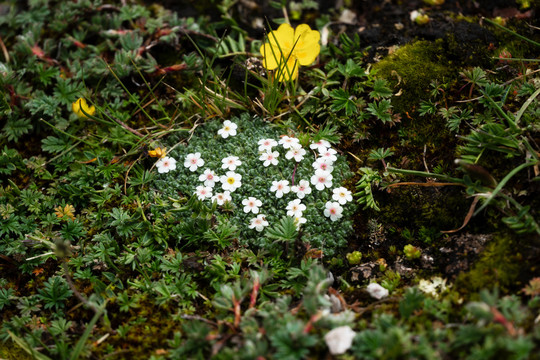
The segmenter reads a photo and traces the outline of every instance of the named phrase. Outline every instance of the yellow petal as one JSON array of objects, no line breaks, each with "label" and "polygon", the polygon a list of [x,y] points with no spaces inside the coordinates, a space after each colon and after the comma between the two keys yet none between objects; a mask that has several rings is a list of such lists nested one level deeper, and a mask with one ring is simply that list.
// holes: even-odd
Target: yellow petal
[{"label": "yellow petal", "polygon": [[72,109],[74,113],[75,113],[80,117],[84,117],[82,118],[88,117],[83,113],[85,112],[90,115],[93,115],[95,112],[95,108],[96,107],[92,106],[89,107],[85,99],[83,98],[79,98],[79,99],[75,101],[72,105]]},{"label": "yellow petal", "polygon": [[314,62],[316,58],[320,52],[320,47],[319,43],[320,39],[320,33],[316,30],[311,30],[309,26],[305,24],[301,24],[296,28],[295,33],[296,44],[293,52],[296,57],[301,65],[309,65]]},{"label": "yellow petal", "polygon": [[267,43],[261,46],[260,51],[263,57],[263,65],[266,69],[271,70],[276,69],[281,61],[282,57],[278,49],[274,47]]},{"label": "yellow petal", "polygon": [[289,52],[292,47],[294,43],[294,30],[288,23],[283,23],[276,31],[272,31],[268,36],[269,41],[271,45],[276,46],[281,49],[281,52],[285,54]]},{"label": "yellow petal", "polygon": [[148,155],[151,157],[156,157],[161,158],[165,157],[166,153],[166,148],[162,148],[158,147],[156,149],[148,151]]},{"label": "yellow petal", "polygon": [[294,52],[295,57],[297,58],[300,65],[305,66],[312,64],[320,53],[320,46],[319,44],[315,44],[310,47],[305,47],[301,48]]},{"label": "yellow petal", "polygon": [[298,62],[295,57],[290,56],[286,63],[280,64],[280,67],[277,72],[276,75],[278,77],[278,81],[282,82],[296,79],[298,75],[298,69],[299,67]]},{"label": "yellow petal", "polygon": [[295,40],[302,36],[306,36],[307,33],[310,37],[319,37],[314,41],[318,42],[320,39],[320,33],[316,30],[312,30],[309,25],[305,24],[302,24],[297,26],[294,32],[294,36]]},{"label": "yellow petal", "polygon": [[95,111],[95,108],[92,104],[92,106],[84,108],[83,109],[86,113],[90,115],[94,115]]},{"label": "yellow petal", "polygon": [[80,111],[80,104],[79,104],[82,99],[83,98],[79,98],[78,100],[72,103],[72,108],[73,112],[79,115]]}]

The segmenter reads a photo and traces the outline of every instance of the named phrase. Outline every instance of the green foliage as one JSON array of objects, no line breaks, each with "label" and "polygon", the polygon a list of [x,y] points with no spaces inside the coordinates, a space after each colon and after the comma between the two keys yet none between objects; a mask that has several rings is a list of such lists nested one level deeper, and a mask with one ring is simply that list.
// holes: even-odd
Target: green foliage
[{"label": "green foliage", "polygon": [[39,290],[38,298],[45,302],[44,308],[47,309],[54,307],[57,311],[65,306],[64,301],[72,296],[72,292],[67,284],[63,278],[56,276],[50,278],[44,284],[44,288]]},{"label": "green foliage", "polygon": [[391,110],[392,106],[390,101],[384,99],[379,102],[374,102],[367,105],[367,111],[384,123],[391,122],[392,120],[391,114],[392,116]]},{"label": "green foliage", "polygon": [[8,141],[16,141],[24,135],[29,133],[32,128],[31,124],[30,119],[9,119],[6,123],[2,129],[2,133],[6,137]]},{"label": "green foliage", "polygon": [[9,305],[14,296],[14,290],[9,288],[7,289],[2,288],[1,290],[0,288],[0,310],[4,308],[4,306]]},{"label": "green foliage", "polygon": [[297,227],[295,223],[294,218],[290,217],[284,217],[277,223],[272,227],[268,229],[267,236],[270,238],[280,242],[289,243],[293,242],[298,236],[298,232]]},{"label": "green foliage", "polygon": [[361,204],[364,204],[364,209],[370,208],[374,210],[379,211],[380,210],[373,196],[372,187],[373,185],[377,185],[382,179],[378,172],[368,167],[365,167],[360,169],[362,176],[358,181],[356,185],[357,191],[354,195],[358,197],[357,201]]},{"label": "green foliage", "polygon": [[380,149],[375,149],[371,151],[367,158],[370,160],[383,160],[390,156],[394,155],[394,153],[391,149],[379,148]]},{"label": "green foliage", "polygon": [[350,116],[358,112],[358,105],[353,96],[352,96],[346,91],[342,89],[336,89],[331,92],[330,96],[333,100],[332,104],[330,108],[334,111],[339,111],[344,110],[346,116]]}]

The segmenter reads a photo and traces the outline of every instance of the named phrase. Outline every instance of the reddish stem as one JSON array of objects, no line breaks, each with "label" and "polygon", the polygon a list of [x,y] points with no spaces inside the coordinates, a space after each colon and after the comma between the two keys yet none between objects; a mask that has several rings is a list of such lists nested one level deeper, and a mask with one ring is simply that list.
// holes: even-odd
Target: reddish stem
[{"label": "reddish stem", "polygon": [[258,292],[260,288],[260,282],[258,277],[255,277],[255,278],[251,295],[249,308],[253,308],[255,306],[257,297],[258,296]]}]

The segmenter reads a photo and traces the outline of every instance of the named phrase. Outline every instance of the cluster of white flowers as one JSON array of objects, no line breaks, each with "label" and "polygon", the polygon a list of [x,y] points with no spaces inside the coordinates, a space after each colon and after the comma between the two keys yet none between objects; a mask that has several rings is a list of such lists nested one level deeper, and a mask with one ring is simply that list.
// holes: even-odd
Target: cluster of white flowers
[{"label": "cluster of white flowers", "polygon": [[447,290],[446,279],[439,277],[434,277],[430,280],[421,279],[419,283],[418,287],[421,291],[434,297],[439,299],[440,294]]},{"label": "cluster of white flowers", "polygon": [[[310,180],[304,179],[295,180],[293,175],[290,180],[279,179],[272,181],[272,186],[268,189],[278,200],[291,192],[296,198],[289,201],[286,207],[287,216],[293,217],[298,228],[307,221],[303,215],[307,207],[301,202],[306,196],[312,193],[312,186],[318,191],[322,191],[333,188],[333,163],[337,160],[337,151],[333,149],[328,141],[322,140],[310,145],[311,153],[315,154],[315,159],[312,164],[314,172]],[[242,176],[235,171],[244,163],[238,156],[225,156],[221,161],[221,170],[206,168],[198,177],[201,184],[196,187],[194,194],[201,201],[209,199],[216,202],[219,206],[232,201],[231,194],[242,186]],[[274,148],[281,146],[285,151],[284,159],[295,162],[296,166],[307,157],[308,152],[302,146],[298,138],[283,135],[279,140],[268,138],[258,140],[258,147],[259,159],[264,167],[275,166],[279,164],[280,152]],[[344,187],[338,187],[333,189],[332,201],[327,201],[322,213],[332,221],[338,221],[343,215],[343,205],[352,200],[352,193]],[[258,199],[252,196],[242,199],[243,211],[247,214],[252,213],[258,215],[249,220],[249,228],[260,232],[264,230],[269,224],[264,214],[259,213],[263,207],[263,199]],[[199,151],[185,155],[184,167],[191,172],[196,172],[206,164]],[[222,127],[217,131],[217,135],[225,139],[237,135],[238,126],[229,120],[225,120]],[[176,160],[170,157],[162,157],[156,164],[159,173],[165,173],[176,169]],[[219,183],[222,192],[215,192]],[[217,171],[226,171],[220,176]]]}]

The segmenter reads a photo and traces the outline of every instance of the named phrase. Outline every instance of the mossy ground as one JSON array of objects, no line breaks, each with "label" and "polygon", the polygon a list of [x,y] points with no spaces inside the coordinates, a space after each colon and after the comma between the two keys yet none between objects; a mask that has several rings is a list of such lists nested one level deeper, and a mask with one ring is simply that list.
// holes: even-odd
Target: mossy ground
[{"label": "mossy ground", "polygon": [[[360,17],[354,26],[337,21],[328,24],[334,32],[330,40],[342,50],[335,60],[340,66],[350,59],[369,69],[391,87],[392,122],[364,119],[332,110],[327,118],[315,111],[330,108],[333,99],[327,96],[307,119],[301,116],[289,87],[277,109],[285,112],[271,117],[260,105],[266,95],[259,86],[264,82],[252,73],[246,90],[245,71],[232,56],[208,51],[230,30],[247,37],[264,34],[260,27],[241,31],[239,25],[252,26],[234,16],[265,13],[266,4],[247,8],[245,1],[225,5],[219,11],[209,2],[194,3],[188,11],[214,18],[213,27],[202,17],[176,26],[179,36],[174,41],[160,43],[158,32],[171,30],[164,21],[150,34],[143,44],[130,44],[124,37],[116,50],[112,46],[117,35],[105,40],[100,58],[113,62],[122,47],[149,53],[157,64],[145,64],[145,80],[154,86],[156,99],[147,98],[148,88],[142,85],[135,71],[120,78],[126,85],[124,90],[115,81],[115,94],[105,113],[123,118],[111,131],[102,122],[69,118],[44,128],[38,117],[52,120],[45,113],[31,113],[34,128],[15,142],[1,139],[1,143],[20,152],[16,157],[2,156],[19,166],[1,184],[26,231],[22,231],[20,246],[0,262],[2,280],[15,292],[3,311],[5,325],[20,315],[24,298],[38,297],[50,277],[67,277],[59,267],[60,261],[50,256],[46,261],[26,262],[29,256],[41,255],[47,248],[25,238],[26,234],[71,238],[74,252],[69,264],[76,287],[84,297],[97,296],[108,300],[107,315],[95,326],[86,350],[99,359],[167,359],[194,353],[193,357],[233,358],[242,354],[286,358],[287,351],[307,354],[312,358],[329,358],[322,335],[339,322],[353,324],[362,338],[351,357],[436,358],[444,353],[449,359],[504,348],[509,354],[540,338],[531,330],[523,343],[506,328],[490,322],[489,314],[475,322],[463,304],[473,300],[487,302],[480,290],[495,287],[507,298],[527,303],[523,289],[537,273],[540,258],[538,236],[512,233],[501,219],[514,214],[501,206],[491,206],[469,220],[472,199],[462,184],[435,186],[436,180],[419,176],[396,176],[385,171],[386,166],[463,177],[453,160],[473,124],[451,131],[439,113],[418,114],[422,101],[433,101],[439,109],[471,103],[474,88],[464,80],[463,71],[478,67],[500,82],[512,81],[531,67],[530,63],[501,63],[494,59],[503,48],[520,57],[538,58],[538,49],[495,27],[484,26],[478,15],[492,16],[496,4],[486,2],[480,11],[469,2],[449,2],[439,7],[429,7],[432,21],[423,28],[407,19],[416,3],[368,1],[349,5],[351,11],[370,16],[370,23]],[[181,226],[191,221],[197,234],[197,221],[215,231],[216,217],[172,216],[185,204],[195,176],[185,177],[181,185],[171,183],[163,174],[156,179],[150,169],[156,160],[147,156],[149,146],[166,144],[170,149],[180,137],[166,133],[181,122],[177,129],[189,139],[200,122],[231,119],[249,109],[248,119],[256,112],[282,129],[293,126],[296,133],[308,140],[327,125],[344,134],[336,146],[355,173],[363,165],[374,169],[384,177],[384,186],[372,185],[380,211],[358,209],[351,216],[355,232],[346,231],[330,256],[307,245],[283,248],[273,243],[272,251],[241,241],[236,234],[217,246],[212,237],[189,237]],[[38,314],[45,320],[64,318],[74,323],[66,332],[73,344],[83,333],[93,313],[72,295],[55,314],[54,308],[29,310],[34,322],[21,327],[22,335],[35,331]],[[101,11],[107,25],[119,12],[118,23],[138,34],[144,33],[148,20],[166,12],[161,6],[84,10],[77,16],[97,22]],[[516,175],[503,190],[537,215],[540,186],[531,180],[536,169]],[[324,90],[349,89],[316,63],[295,84],[300,96],[316,86],[322,99]],[[487,152],[479,162],[500,182],[521,160]],[[323,307],[325,296],[356,314],[355,323],[342,320],[323,326],[317,306]],[[416,287],[421,280],[442,275],[451,287],[442,298],[424,295]],[[39,31],[48,54],[93,48],[71,44],[51,49],[62,31]],[[327,4],[293,15],[318,25],[338,14],[324,14]],[[366,283],[379,281],[393,292],[390,298],[375,302],[365,291]],[[28,68],[54,66],[55,61],[29,56],[29,48],[17,44],[17,62],[29,57]],[[0,358],[25,359],[29,356],[11,342],[0,343]],[[199,82],[204,60],[227,80],[212,78],[204,89]],[[95,99],[108,100],[98,85],[113,79],[93,73],[87,79],[87,87],[96,87]],[[539,37],[516,16],[507,25],[533,39]],[[74,219],[55,215],[57,202],[76,205]],[[361,33],[349,51],[338,42],[340,32]],[[250,95],[241,108],[223,99],[237,90]],[[159,120],[161,104],[169,110],[178,104],[167,121],[150,124],[145,112]],[[515,113],[523,101],[511,92],[504,111]],[[372,152],[385,147],[394,153],[383,161],[367,159]],[[184,71],[162,69],[201,56]],[[58,138],[58,150],[42,150],[50,135]],[[5,98],[15,110],[19,101],[31,101],[5,92]],[[484,345],[468,344],[467,330],[485,340]],[[417,246],[422,257],[406,257],[405,245]],[[151,135],[152,142],[128,135],[132,129]],[[19,32],[6,36],[10,52],[20,38]],[[346,254],[361,251],[360,264],[349,263]],[[266,283],[257,285],[253,273],[269,273]],[[89,46],[106,33],[102,28],[86,41]],[[514,325],[534,329],[532,316]],[[57,95],[62,91],[47,86],[47,77],[35,81]],[[2,203],[2,219],[10,219],[14,212]],[[31,205],[38,198],[47,203],[41,210]],[[78,151],[79,141],[92,141],[84,151]],[[346,186],[352,190],[361,174],[358,173]],[[331,274],[309,264],[321,262]],[[42,337],[51,346],[55,340],[47,333]],[[19,195],[31,187],[34,192],[24,198]],[[333,287],[327,292],[327,278],[333,277]],[[531,299],[529,315],[539,307]],[[18,80],[31,81],[31,70]],[[485,106],[471,105],[474,111],[486,111]],[[332,228],[317,237],[332,237]],[[357,96],[373,101],[363,90]],[[6,230],[5,235],[16,237],[16,231]],[[216,145],[216,159],[224,149]],[[467,325],[453,332],[456,323]],[[214,94],[226,84],[226,92]],[[320,57],[329,63],[328,53]],[[123,303],[135,299],[132,307]]]}]

